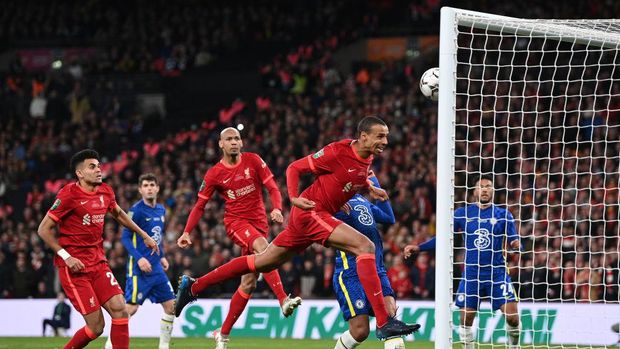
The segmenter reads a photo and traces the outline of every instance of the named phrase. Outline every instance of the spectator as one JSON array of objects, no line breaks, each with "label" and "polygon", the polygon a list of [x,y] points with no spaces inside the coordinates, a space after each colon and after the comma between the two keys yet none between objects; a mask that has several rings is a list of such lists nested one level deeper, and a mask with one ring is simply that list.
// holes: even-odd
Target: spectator
[{"label": "spectator", "polygon": [[66,330],[70,329],[70,320],[71,308],[65,301],[65,296],[63,292],[59,292],[57,296],[57,300],[58,302],[54,308],[52,319],[43,319],[43,325],[42,336],[45,337],[46,329],[48,325],[52,328],[54,332],[54,336],[64,336]]}]

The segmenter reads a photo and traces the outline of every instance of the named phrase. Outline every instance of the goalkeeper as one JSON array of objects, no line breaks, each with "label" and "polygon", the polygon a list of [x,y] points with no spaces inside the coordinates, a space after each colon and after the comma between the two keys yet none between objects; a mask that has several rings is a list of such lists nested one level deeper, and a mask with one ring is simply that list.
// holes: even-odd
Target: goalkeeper
[{"label": "goalkeeper", "polygon": [[[513,251],[519,251],[521,246],[512,214],[507,210],[492,204],[494,191],[492,179],[483,175],[476,183],[474,191],[474,198],[478,200],[454,211],[454,232],[464,232],[464,239],[466,250],[464,276],[459,285],[456,297],[456,304],[461,310],[460,325],[458,331],[464,349],[474,349],[474,334],[472,327],[481,299],[490,297],[493,310],[501,309],[506,319],[506,326],[508,338],[508,349],[519,349],[520,322],[517,305],[518,298],[508,274],[504,257],[506,241]],[[404,248],[404,258],[410,257],[412,253],[435,249],[435,238],[420,245],[409,245]]]}]

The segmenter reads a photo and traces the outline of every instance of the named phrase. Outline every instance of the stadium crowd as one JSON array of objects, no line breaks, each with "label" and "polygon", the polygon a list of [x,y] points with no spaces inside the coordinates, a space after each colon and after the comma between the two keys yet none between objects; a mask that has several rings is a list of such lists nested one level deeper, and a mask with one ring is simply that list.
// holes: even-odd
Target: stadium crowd
[{"label": "stadium crowd", "polygon": [[[219,159],[218,130],[225,126],[243,124],[244,150],[260,153],[274,173],[282,193],[286,194],[284,173],[289,163],[336,139],[354,135],[357,118],[370,114],[382,115],[390,127],[390,147],[372,165],[383,187],[389,191],[397,223],[383,228],[388,274],[398,298],[434,299],[434,256],[422,252],[411,261],[403,261],[400,250],[407,243],[420,243],[435,235],[435,204],[437,125],[437,107],[417,91],[418,77],[422,74],[406,61],[364,65],[346,76],[335,67],[332,54],[345,38],[338,35],[326,35],[296,46],[259,68],[265,92],[251,100],[238,101],[235,108],[221,112],[218,121],[200,123],[156,141],[144,129],[144,116],[125,112],[119,102],[105,92],[106,84],[86,90],[70,72],[53,77],[45,87],[47,95],[51,97],[42,117],[30,117],[31,104],[41,80],[10,75],[1,83],[0,102],[5,114],[0,132],[0,298],[53,297],[58,283],[50,256],[35,231],[59,189],[73,178],[68,171],[68,158],[75,152],[88,146],[102,153],[106,180],[116,191],[118,204],[126,210],[137,198],[137,177],[144,172],[154,172],[161,181],[160,200],[167,206],[166,257],[172,263],[168,273],[174,285],[180,274],[200,275],[221,265],[240,252],[224,234],[222,200],[211,200],[197,229],[193,233],[196,242],[189,251],[180,250],[175,243],[183,228],[205,171]],[[601,173],[587,178],[577,178],[570,184],[559,181],[565,177],[535,173],[534,163],[512,161],[500,173],[526,173],[523,193],[506,196],[500,192],[496,202],[508,204],[519,223],[521,236],[526,246],[524,253],[511,257],[511,274],[518,282],[521,301],[540,299],[588,301],[618,301],[618,178]],[[332,297],[331,283],[334,251],[315,245],[280,268],[284,290],[307,297]],[[579,149],[571,159],[580,170],[618,168],[618,158],[607,157],[610,164],[605,164],[605,143],[596,141],[597,131],[575,135],[580,142],[589,134],[591,147]],[[120,283],[124,285],[126,254],[120,242],[120,230],[112,220],[107,220],[103,241],[112,270]],[[170,36],[181,46],[193,37],[193,53],[202,47],[201,40],[207,40],[210,51],[218,40],[184,32]],[[573,196],[562,196],[562,200],[578,202],[573,211],[541,202],[559,194],[554,188],[575,192]],[[609,128],[608,140],[619,139],[617,116],[592,115]],[[136,31],[147,51],[162,46],[158,34]],[[239,282],[232,281],[207,290],[209,297],[233,293]],[[262,31],[248,25],[246,35],[267,32],[286,33],[290,27]],[[480,148],[459,147],[456,154],[481,154]],[[115,23],[126,23],[113,13],[99,16],[103,24],[116,17]],[[557,173],[570,164],[550,163],[548,173]],[[531,158],[537,148],[524,146],[522,158]],[[523,101],[525,110],[537,110],[533,98]],[[498,185],[519,188],[521,183],[499,180]],[[218,28],[229,28],[237,36],[238,26],[219,23]],[[261,282],[257,294],[273,296]],[[99,31],[99,26],[87,28],[65,32]],[[282,227],[274,223],[271,227],[272,238]],[[572,124],[585,130],[593,124],[578,125],[575,117]],[[620,143],[612,141],[616,154],[620,153]],[[249,10],[241,19],[252,18],[254,12]],[[468,165],[457,158],[457,169]],[[564,224],[566,214],[577,218]],[[180,11],[193,19],[197,14]],[[129,38],[130,42],[142,42],[137,38]],[[595,160],[584,163],[589,155]],[[456,261],[463,257],[457,250]]]}]

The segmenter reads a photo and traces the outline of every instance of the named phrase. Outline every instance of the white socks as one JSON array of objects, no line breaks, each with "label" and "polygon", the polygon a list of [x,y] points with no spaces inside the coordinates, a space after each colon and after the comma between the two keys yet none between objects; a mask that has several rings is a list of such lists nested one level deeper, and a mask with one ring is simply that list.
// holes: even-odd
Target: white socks
[{"label": "white socks", "polygon": [[405,349],[405,343],[402,337],[394,337],[396,338],[392,338],[385,340],[384,345],[384,349]]},{"label": "white socks", "polygon": [[356,341],[352,336],[349,331],[348,329],[347,331],[342,334],[338,339],[334,349],[350,349],[355,348],[361,344],[361,343]]},{"label": "white socks", "polygon": [[507,323],[506,324],[506,329],[508,337],[508,349],[518,349],[519,347],[519,342],[521,327],[520,322],[519,325],[515,327],[511,326]]},{"label": "white socks", "polygon": [[464,343],[463,344],[462,348],[465,349],[474,349],[474,336],[473,331],[471,326],[459,326],[458,331],[460,339],[460,341]]},{"label": "white socks", "polygon": [[171,337],[173,327],[174,315],[172,314],[164,314],[161,320],[160,329],[160,334],[159,349],[168,349]]}]

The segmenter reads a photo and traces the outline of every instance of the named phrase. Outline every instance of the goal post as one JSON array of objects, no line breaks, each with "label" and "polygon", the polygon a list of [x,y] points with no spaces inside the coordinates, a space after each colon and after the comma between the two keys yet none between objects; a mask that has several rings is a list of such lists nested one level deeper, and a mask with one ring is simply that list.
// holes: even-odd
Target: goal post
[{"label": "goal post", "polygon": [[[620,20],[535,20],[514,18],[446,7],[441,10],[439,63],[440,73],[438,109],[435,349],[451,348],[460,340],[455,330],[459,320],[455,313],[455,289],[463,274],[465,249],[461,238],[453,233],[453,214],[455,209],[475,201],[472,195],[476,180],[481,175],[492,176],[495,188],[494,204],[512,212],[523,250],[506,257],[522,316],[521,343],[539,348],[573,348],[577,345],[610,347],[620,339],[612,331],[612,326],[620,320],[618,253],[620,247],[618,190],[620,165]],[[492,347],[505,348],[507,337],[501,334],[503,321],[500,315],[489,315],[489,302],[483,301],[484,321],[474,323],[475,342],[488,342]]]}]

